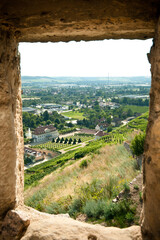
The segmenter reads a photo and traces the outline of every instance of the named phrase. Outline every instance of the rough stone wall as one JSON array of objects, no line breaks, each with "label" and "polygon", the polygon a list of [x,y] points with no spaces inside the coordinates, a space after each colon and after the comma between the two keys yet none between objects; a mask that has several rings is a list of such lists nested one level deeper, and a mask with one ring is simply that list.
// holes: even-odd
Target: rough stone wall
[{"label": "rough stone wall", "polygon": [[151,65],[152,81],[150,93],[150,107],[149,120],[147,130],[147,134],[145,146],[145,154],[143,164],[143,199],[144,201],[142,219],[142,229],[143,239],[148,240],[160,240],[160,18],[159,18],[154,41],[150,54],[148,56]]},{"label": "rough stone wall", "polygon": [[21,97],[20,72],[19,65],[18,44],[16,38],[12,32],[4,31],[0,31],[0,143],[1,149],[0,156],[0,220],[3,216],[8,210],[13,208],[23,202],[23,160],[23,134],[22,130]]},{"label": "rough stone wall", "polygon": [[66,41],[95,40],[127,38],[132,39],[146,39],[154,36],[155,27],[158,17],[158,13],[160,6],[160,0],[135,0],[133,1],[127,0],[54,0],[0,0],[0,26],[4,28],[15,28],[17,36],[19,36],[20,41]]},{"label": "rough stone wall", "polygon": [[[0,222],[9,209],[13,209],[17,206],[23,205],[23,145],[21,87],[18,48],[18,41],[47,41],[94,40],[110,38],[117,39],[117,38],[146,39],[154,36],[155,32],[155,25],[158,19],[160,4],[160,0],[137,0],[133,1],[125,0],[120,1],[96,0],[91,1],[89,0],[76,1],[72,0],[64,1],[66,0],[36,0],[32,1],[28,0],[1,0],[0,3],[0,101],[0,145],[1,149],[0,156]],[[159,240],[160,238],[160,172],[160,19],[156,31],[155,40],[149,58],[151,65],[152,80],[149,122],[147,130],[147,134],[145,148],[145,155],[143,163],[143,182],[144,186],[143,195],[144,202],[142,218],[142,229],[143,239],[148,240]],[[35,229],[38,226],[36,222]]]}]

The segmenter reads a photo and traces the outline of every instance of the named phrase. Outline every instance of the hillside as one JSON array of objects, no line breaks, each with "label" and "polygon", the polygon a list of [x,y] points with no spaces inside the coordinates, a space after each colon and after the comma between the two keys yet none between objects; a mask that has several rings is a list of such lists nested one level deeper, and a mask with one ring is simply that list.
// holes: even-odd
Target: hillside
[{"label": "hillside", "polygon": [[[134,188],[134,186],[131,187],[136,193],[130,195],[136,195],[133,200],[128,195],[130,189],[129,182],[141,172],[137,169],[137,163],[123,145],[123,140],[131,141],[139,131],[145,131],[147,124],[148,113],[146,113],[128,123],[130,124],[118,128],[108,135],[99,140],[90,143],[82,149],[73,150],[65,154],[63,154],[49,161],[29,169],[25,172],[25,203],[30,206],[38,210],[56,214],[69,212],[71,217],[76,218],[82,215],[85,220],[97,223],[104,223],[108,226],[114,226],[125,227],[138,223],[140,208],[139,206],[136,212],[136,205],[140,204],[141,198],[140,186]],[[122,200],[115,204],[111,202],[123,188],[127,193]],[[135,204],[135,200],[134,199],[138,199],[138,203]]]},{"label": "hillside", "polygon": [[[26,204],[35,208],[41,211],[44,211],[50,213],[64,213],[69,212],[72,217],[76,217],[81,213],[85,213],[90,220],[97,220],[104,221],[106,217],[97,212],[93,213],[94,208],[98,208],[96,211],[102,211],[105,203],[111,204],[111,201],[123,188],[128,186],[128,184],[139,172],[136,167],[136,162],[124,147],[124,145],[117,145],[109,146],[107,145],[103,147],[95,154],[91,153],[74,163],[68,162],[67,167],[58,169],[58,170],[42,179],[36,187],[29,188],[25,193],[25,200]],[[126,222],[123,226],[119,221],[116,223],[123,227],[129,224]]]}]

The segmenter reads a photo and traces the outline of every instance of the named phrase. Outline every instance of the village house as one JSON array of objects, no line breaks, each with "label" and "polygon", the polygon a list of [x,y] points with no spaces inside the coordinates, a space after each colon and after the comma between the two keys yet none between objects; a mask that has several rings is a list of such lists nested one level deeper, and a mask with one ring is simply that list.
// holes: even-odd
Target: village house
[{"label": "village house", "polygon": [[31,148],[25,147],[24,148],[24,156],[30,157],[30,156],[34,157],[34,161],[37,161],[44,160],[45,156],[45,153]]},{"label": "village house", "polygon": [[33,140],[35,143],[39,142],[43,142],[48,141],[54,138],[54,139],[58,137],[59,135],[59,134],[56,128],[51,124],[52,125],[40,126],[38,127],[33,131],[32,136]]},{"label": "village house", "polygon": [[97,140],[106,135],[108,134],[106,133],[101,130],[99,131],[98,132],[94,134],[95,138],[95,140]]}]

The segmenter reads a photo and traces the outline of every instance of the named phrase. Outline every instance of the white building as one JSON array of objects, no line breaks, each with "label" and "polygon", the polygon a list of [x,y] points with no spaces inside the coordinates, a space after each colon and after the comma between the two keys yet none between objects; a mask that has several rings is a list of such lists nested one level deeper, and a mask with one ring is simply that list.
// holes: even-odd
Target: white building
[{"label": "white building", "polygon": [[26,133],[26,137],[27,139],[31,139],[32,138],[32,134],[30,128],[28,128],[28,131]]},{"label": "white building", "polygon": [[48,125],[46,126],[40,126],[35,129],[32,134],[33,141],[36,142],[48,141],[54,138],[56,138],[60,135],[59,134],[56,128],[52,125]]}]

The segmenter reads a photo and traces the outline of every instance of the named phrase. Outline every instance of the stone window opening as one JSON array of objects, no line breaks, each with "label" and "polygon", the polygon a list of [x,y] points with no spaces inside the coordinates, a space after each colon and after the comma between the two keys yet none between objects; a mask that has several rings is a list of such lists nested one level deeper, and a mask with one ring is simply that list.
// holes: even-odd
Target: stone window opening
[{"label": "stone window opening", "polygon": [[[0,234],[2,239],[40,239],[65,238],[71,240],[72,238],[83,239],[101,239],[106,240],[110,238],[120,239],[141,239],[140,230],[141,230],[143,240],[160,240],[160,234],[159,230],[160,222],[160,210],[159,206],[160,198],[159,190],[160,178],[160,163],[159,159],[160,149],[160,118],[159,114],[160,110],[160,99],[159,95],[160,83],[160,36],[159,1],[150,1],[142,2],[137,0],[129,3],[124,1],[124,5],[120,2],[116,1],[116,12],[115,9],[115,4],[111,3],[102,2],[100,6],[93,2],[92,7],[88,1],[82,3],[69,1],[68,5],[62,1],[63,8],[56,2],[34,3],[30,4],[28,1],[18,2],[13,0],[12,2],[3,1],[0,5],[1,9],[0,52],[0,95],[1,99],[0,104],[0,128],[1,138],[0,185],[1,192],[0,201],[0,223],[1,227]],[[150,93],[150,107],[143,165],[143,197],[144,201],[142,215],[141,227],[134,227],[122,230],[116,228],[112,231],[108,228],[80,224],[70,219],[60,217],[58,218],[53,218],[30,209],[24,206],[23,199],[24,170],[23,165],[23,144],[21,91],[20,70],[18,50],[18,42],[25,41],[62,41],[88,39],[121,38],[135,38],[144,39],[154,37],[154,43],[148,56],[151,66],[152,81]],[[29,8],[32,4],[32,10]]]}]

